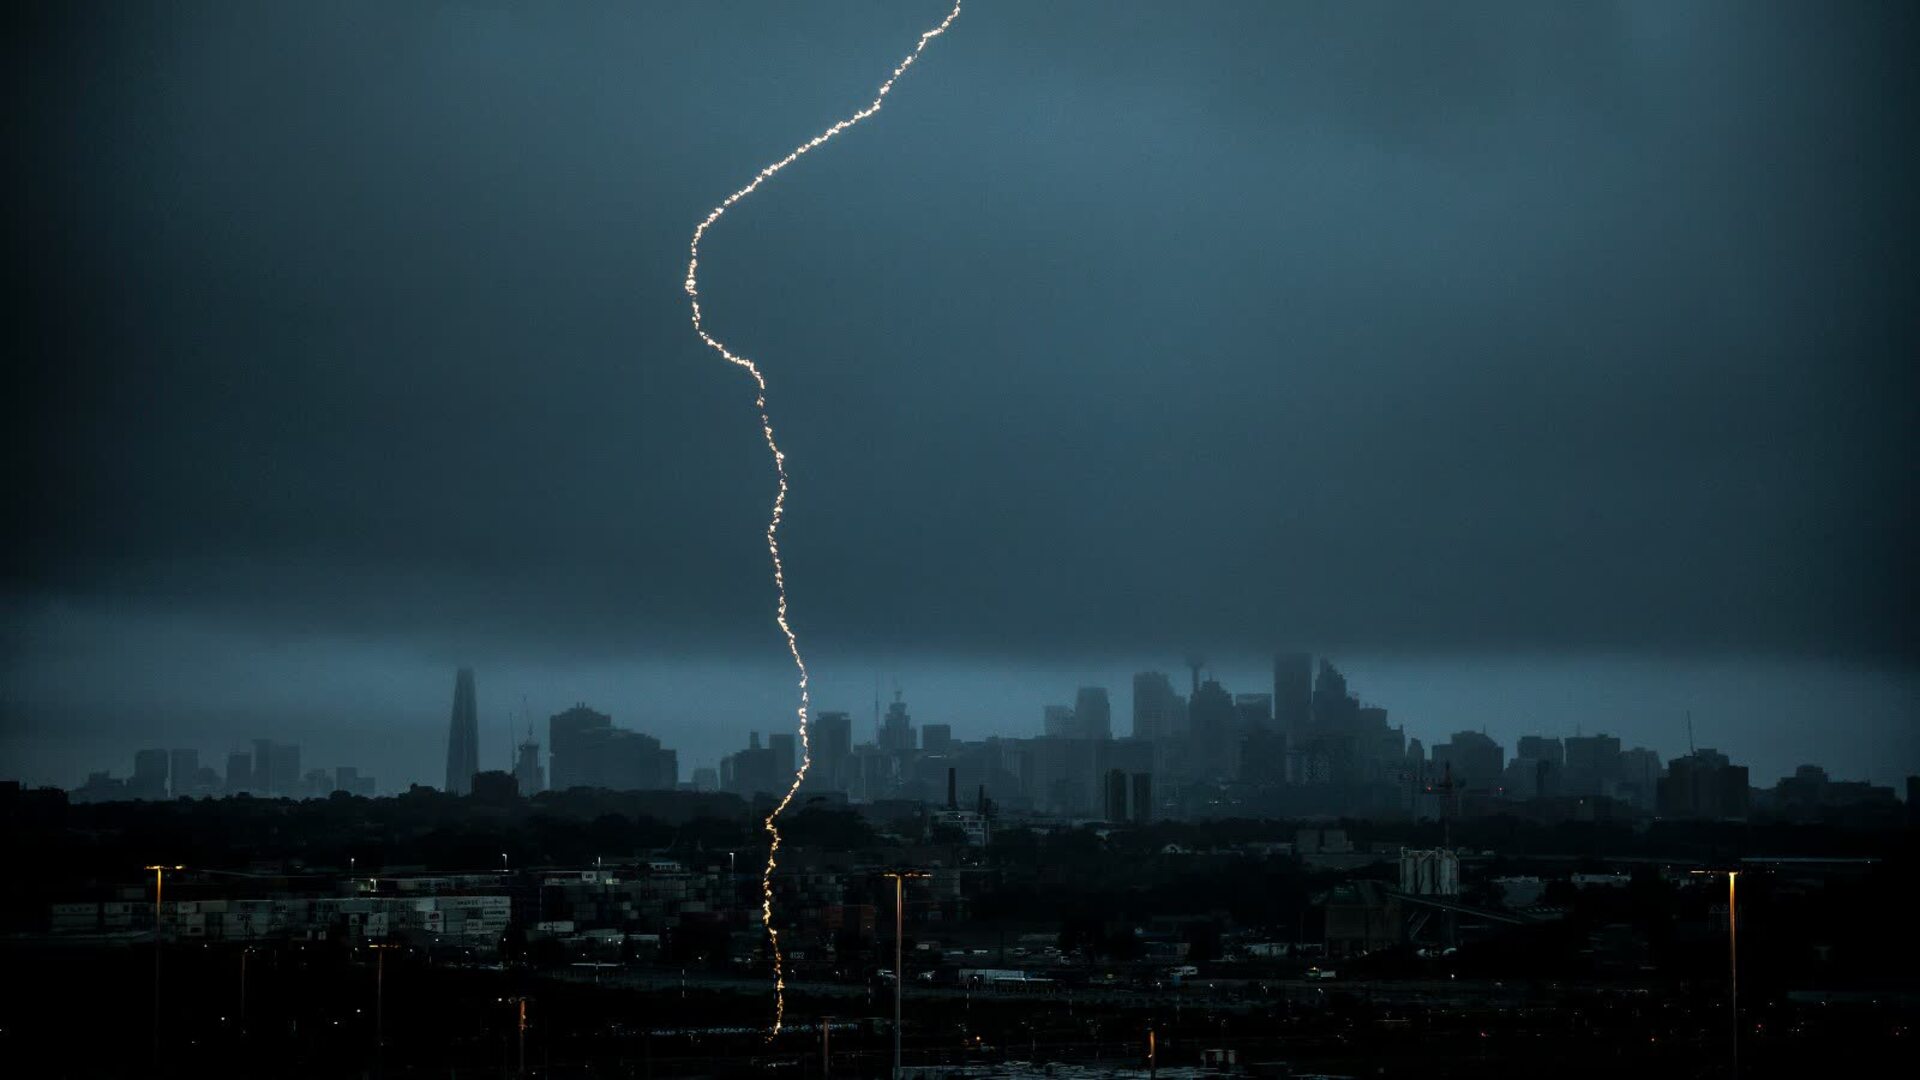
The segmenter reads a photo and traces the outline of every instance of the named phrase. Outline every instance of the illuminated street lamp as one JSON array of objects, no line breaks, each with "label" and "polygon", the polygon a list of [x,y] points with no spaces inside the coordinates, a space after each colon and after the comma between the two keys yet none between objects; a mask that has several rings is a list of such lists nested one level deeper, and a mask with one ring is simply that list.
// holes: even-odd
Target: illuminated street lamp
[{"label": "illuminated street lamp", "polygon": [[517,1076],[525,1076],[525,1038],[527,1027],[527,1006],[531,999],[525,996],[515,996],[502,999],[507,1003],[517,1005],[518,1063]]},{"label": "illuminated street lamp", "polygon": [[156,885],[154,908],[154,995],[153,1018],[153,1054],[155,1062],[159,1061],[161,1034],[161,931],[163,904],[163,873],[168,870],[181,871],[182,865],[148,865],[143,868],[154,872]]},{"label": "illuminated street lamp", "polygon": [[911,878],[926,878],[931,875],[920,871],[898,870],[883,873],[882,876],[893,879],[896,887],[896,902],[895,967],[893,1045],[893,1062],[891,1075],[898,1080],[901,1066],[902,1014],[902,990],[904,978],[902,942],[903,938],[904,904],[903,898],[904,880]]},{"label": "illuminated street lamp", "polygon": [[1710,877],[1724,872],[1727,882],[1729,965],[1729,1003],[1731,1066],[1731,1076],[1737,1078],[1739,1074],[1740,1025],[1738,1011],[1737,972],[1737,878],[1740,871],[1734,870],[1720,871],[1696,870],[1691,873]]}]

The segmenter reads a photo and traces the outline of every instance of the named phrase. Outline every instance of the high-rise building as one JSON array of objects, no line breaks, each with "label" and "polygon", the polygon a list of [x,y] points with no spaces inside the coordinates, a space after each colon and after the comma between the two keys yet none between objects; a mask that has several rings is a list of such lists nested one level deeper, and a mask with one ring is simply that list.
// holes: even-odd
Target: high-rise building
[{"label": "high-rise building", "polygon": [[1043,707],[1043,734],[1049,737],[1062,738],[1072,738],[1077,736],[1078,728],[1073,708],[1066,705],[1049,705]]},{"label": "high-rise building", "polygon": [[591,786],[593,767],[589,746],[593,735],[611,728],[611,718],[580,703],[575,706],[549,718],[548,768],[552,790],[560,791],[579,786]]},{"label": "high-rise building", "polygon": [[1132,820],[1139,824],[1146,824],[1152,821],[1153,802],[1151,774],[1146,772],[1133,773],[1131,778],[1132,788]]},{"label": "high-rise building", "polygon": [[1168,675],[1161,672],[1139,672],[1133,677],[1133,736],[1137,738],[1158,739],[1178,738],[1185,734],[1186,701],[1175,692]]},{"label": "high-rise building", "polygon": [[1244,693],[1235,695],[1235,704],[1243,731],[1267,731],[1272,725],[1273,697],[1269,694],[1263,693]]},{"label": "high-rise building", "polygon": [[530,727],[527,737],[517,745],[513,773],[518,792],[526,797],[545,791],[545,775],[539,759],[540,745],[534,738]]},{"label": "high-rise building", "polygon": [[1106,773],[1104,788],[1105,817],[1108,822],[1123,823],[1129,820],[1128,813],[1128,774],[1122,769],[1111,769]]},{"label": "high-rise building", "polygon": [[447,747],[445,791],[450,794],[463,795],[470,793],[473,776],[479,769],[477,708],[473,670],[462,666],[457,670]]},{"label": "high-rise building", "polygon": [[229,753],[226,766],[225,783],[226,794],[235,795],[253,790],[253,756],[243,750]]},{"label": "high-rise building", "polygon": [[272,743],[271,748],[272,778],[275,785],[273,794],[297,797],[300,793],[300,779],[302,775],[300,763],[300,747],[296,744]]},{"label": "high-rise building", "polygon": [[1276,655],[1274,661],[1274,690],[1273,703],[1275,724],[1282,732],[1295,732],[1307,726],[1312,716],[1312,656],[1306,653],[1283,652]]},{"label": "high-rise building", "polygon": [[759,796],[776,796],[784,792],[791,779],[791,770],[780,770],[777,752],[771,747],[762,746],[759,732],[750,732],[748,748],[723,756],[720,763],[719,776],[721,790],[750,799]]},{"label": "high-rise building", "polygon": [[1595,795],[1610,794],[1614,783],[1619,779],[1621,744],[1619,738],[1604,733],[1591,736],[1572,736],[1565,739],[1565,764],[1569,793],[1577,795]]},{"label": "high-rise building", "polygon": [[332,786],[332,792],[344,792],[350,795],[366,797],[372,797],[375,793],[374,777],[360,775],[358,768],[353,766],[338,766],[335,770]]},{"label": "high-rise building", "polygon": [[274,776],[273,757],[273,744],[271,740],[257,738],[252,740],[253,748],[253,761],[250,776],[249,790],[257,795],[268,795],[278,792],[281,782]]},{"label": "high-rise building", "polygon": [[1348,684],[1343,674],[1326,659],[1322,657],[1311,700],[1311,718],[1314,726],[1339,731],[1351,730],[1357,718],[1360,703],[1348,691]]},{"label": "high-rise building", "polygon": [[1106,740],[1111,738],[1111,710],[1108,692],[1105,687],[1092,686],[1078,688],[1074,710],[1079,738]]},{"label": "high-rise building", "polygon": [[1561,767],[1566,764],[1564,748],[1559,738],[1534,735],[1524,735],[1517,740],[1515,755],[1516,760],[1545,761]]},{"label": "high-rise building", "polygon": [[300,751],[297,745],[276,743],[269,739],[255,739],[249,789],[256,795],[295,795],[300,783]]},{"label": "high-rise building", "polygon": [[587,753],[594,766],[589,775],[589,785],[618,791],[633,790],[674,790],[678,785],[677,752],[663,747],[658,739],[642,733],[618,728],[610,728],[589,734]]},{"label": "high-rise building", "polygon": [[836,711],[816,713],[810,735],[817,772],[811,778],[813,783],[828,790],[847,791],[850,779],[849,771],[852,754],[852,721],[849,713]]},{"label": "high-rise building", "polygon": [[167,797],[169,759],[167,751],[160,749],[146,749],[135,752],[133,775],[126,783],[126,797],[133,799],[160,800]]},{"label": "high-rise building", "polygon": [[900,692],[896,689],[894,701],[889,704],[878,734],[879,749],[895,753],[910,752],[917,748],[916,734],[907,707],[901,698]]},{"label": "high-rise building", "polygon": [[199,769],[197,749],[173,749],[169,755],[169,777],[173,798],[192,797],[205,793],[198,789],[197,781]]},{"label": "high-rise building", "polygon": [[1725,755],[1710,749],[1703,748],[1692,754],[1672,759],[1668,765],[1668,775],[1657,782],[1658,811],[1661,817],[1687,819],[1742,819],[1747,818],[1750,800],[1748,767],[1731,765]]},{"label": "high-rise building", "polygon": [[610,716],[579,704],[549,719],[548,779],[552,790],[562,791],[575,787],[593,787],[614,790],[671,790],[678,786],[677,752],[662,747],[658,739],[644,734],[614,727]]},{"label": "high-rise building", "polygon": [[921,731],[921,750],[930,753],[945,753],[952,749],[953,742],[951,724],[922,724]]},{"label": "high-rise building", "polygon": [[1209,779],[1231,778],[1238,773],[1239,757],[1239,715],[1231,695],[1215,680],[1209,679],[1202,683],[1189,702],[1189,720],[1191,736],[1201,775]]},{"label": "high-rise building", "polygon": [[[796,770],[798,764],[796,734],[787,732],[769,734],[767,745],[772,755],[772,766],[777,782],[783,777],[790,777]],[[786,790],[783,782],[781,790]]]},{"label": "high-rise building", "polygon": [[1657,806],[1658,780],[1662,770],[1662,762],[1656,751],[1643,747],[1635,747],[1620,752],[1618,774],[1612,794],[1639,810],[1652,812]]},{"label": "high-rise building", "polygon": [[1453,784],[1472,789],[1490,790],[1501,785],[1504,771],[1504,749],[1495,741],[1481,732],[1461,731],[1455,733],[1448,742],[1435,745],[1432,752],[1434,774],[1450,771]]}]

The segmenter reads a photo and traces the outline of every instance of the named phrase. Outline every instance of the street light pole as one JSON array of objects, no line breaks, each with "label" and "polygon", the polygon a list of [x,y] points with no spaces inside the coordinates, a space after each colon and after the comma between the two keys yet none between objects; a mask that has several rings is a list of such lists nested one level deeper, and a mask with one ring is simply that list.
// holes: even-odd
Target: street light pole
[{"label": "street light pole", "polygon": [[527,1027],[527,1009],[529,998],[522,995],[504,999],[509,1003],[515,1004],[517,1008],[518,1063],[516,1076],[525,1076],[525,1038]]},{"label": "street light pole", "polygon": [[[1727,879],[1729,970],[1729,1012],[1731,1067],[1730,1075],[1737,1080],[1739,1073],[1740,1024],[1738,1006],[1737,891],[1738,870],[1726,870],[1725,874]],[[1705,870],[1693,870],[1693,874],[1710,877],[1723,871]]]},{"label": "street light pole", "polygon": [[1732,1076],[1737,1080],[1739,1073],[1740,1024],[1738,1010],[1737,981],[1737,923],[1736,890],[1738,871],[1729,871],[1728,876],[1730,1004]]},{"label": "street light pole", "polygon": [[247,986],[247,965],[248,957],[252,950],[251,946],[247,946],[242,949],[240,957],[240,988],[238,1015],[240,1036],[244,1039],[246,1032]]},{"label": "street light pole", "polygon": [[895,980],[894,995],[893,1057],[891,1077],[898,1080],[901,1068],[902,1024],[902,1000],[904,977],[903,957],[904,881],[908,878],[923,878],[929,876],[924,872],[901,870],[883,874],[894,880],[896,888]]},{"label": "street light pole", "polygon": [[153,921],[154,943],[154,988],[152,1050],[154,1062],[158,1063],[161,1051],[162,959],[163,877],[165,870],[180,870],[181,866],[150,865],[143,867],[155,873],[155,896]]},{"label": "street light pole", "polygon": [[384,1077],[384,963],[387,952],[399,946],[389,943],[376,943],[369,946],[376,954],[376,1076]]}]

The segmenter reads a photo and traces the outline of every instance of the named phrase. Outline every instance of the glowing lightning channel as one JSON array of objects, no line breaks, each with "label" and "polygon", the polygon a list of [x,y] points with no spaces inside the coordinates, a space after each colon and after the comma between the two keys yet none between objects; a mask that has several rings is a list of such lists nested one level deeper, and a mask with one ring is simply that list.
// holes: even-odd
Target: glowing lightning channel
[{"label": "glowing lightning channel", "polygon": [[684,287],[690,300],[692,325],[702,341],[729,362],[745,370],[754,381],[763,434],[774,463],[778,483],[766,534],[777,598],[777,620],[796,668],[799,697],[797,712],[802,758],[790,787],[762,823],[771,841],[762,877],[762,914],[773,958],[775,985],[775,1016],[770,1036],[779,1034],[784,1020],[784,972],[777,931],[772,924],[772,878],[781,837],[775,822],[793,800],[812,762],[808,735],[809,675],[789,619],[784,573],[777,537],[789,490],[785,458],[776,441],[767,406],[767,380],[755,362],[734,352],[704,329],[697,280],[700,244],[707,231],[734,205],[799,158],[880,111],[895,83],[915,62],[931,40],[943,34],[960,14],[959,1],[937,26],[922,34],[912,51],[895,68],[869,104],[795,148],[784,157],[760,170],[748,184],[726,197],[694,230],[689,248],[690,256]]}]

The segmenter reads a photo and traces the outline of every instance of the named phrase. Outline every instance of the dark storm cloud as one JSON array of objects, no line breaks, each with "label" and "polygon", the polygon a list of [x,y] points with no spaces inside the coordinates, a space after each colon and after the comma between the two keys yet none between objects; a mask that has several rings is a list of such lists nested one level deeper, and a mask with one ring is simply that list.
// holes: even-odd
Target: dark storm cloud
[{"label": "dark storm cloud", "polygon": [[[1062,654],[1302,642],[1370,649],[1769,652],[1910,658],[1913,287],[1912,15],[1901,5],[997,5],[980,0],[872,122],[774,182],[714,232],[702,268],[712,326],[766,366],[796,485],[787,543],[800,625],[833,648]],[[19,636],[42,604],[185,613],[257,628],[581,654],[660,645],[758,649],[772,642],[762,527],[772,485],[744,379],[698,347],[678,289],[691,224],[763,162],[860,102],[930,16],[924,5],[531,5],[108,6],[39,11],[8,36],[15,160],[9,598]]]}]

